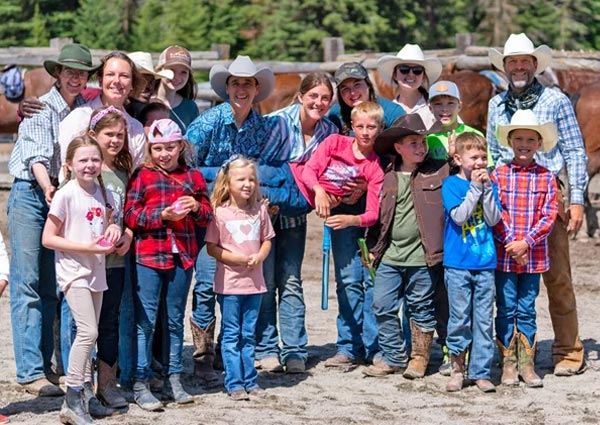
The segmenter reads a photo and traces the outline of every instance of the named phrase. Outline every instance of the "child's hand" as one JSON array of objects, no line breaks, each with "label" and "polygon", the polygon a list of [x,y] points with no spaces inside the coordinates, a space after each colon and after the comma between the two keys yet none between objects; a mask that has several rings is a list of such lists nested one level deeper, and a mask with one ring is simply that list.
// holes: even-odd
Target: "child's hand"
[{"label": "child's hand", "polygon": [[262,203],[266,206],[269,216],[272,217],[276,216],[279,212],[280,209],[278,205],[275,205],[271,206],[268,198],[263,198]]},{"label": "child's hand", "polygon": [[514,258],[521,257],[527,253],[529,246],[527,242],[523,240],[515,240],[505,245],[506,252]]},{"label": "child's hand", "polygon": [[367,182],[364,178],[360,177],[352,181],[347,181],[343,187],[344,191],[350,192],[350,195],[345,199],[344,203],[351,205],[355,204],[364,194],[367,190]]},{"label": "child's hand", "polygon": [[246,267],[250,269],[253,269],[259,266],[264,260],[259,254],[253,254],[248,257],[249,258]]},{"label": "child's hand", "polygon": [[186,210],[194,212],[197,212],[199,208],[199,204],[194,197],[190,196],[181,196],[172,205],[175,209],[176,213],[182,212]]},{"label": "child's hand", "polygon": [[116,245],[116,244],[120,239],[122,235],[122,232],[121,227],[115,224],[110,224],[107,228],[104,234],[104,235],[103,239],[108,243],[111,245]]},{"label": "child's hand", "polygon": [[357,216],[344,214],[335,215],[330,217],[325,220],[325,224],[329,227],[334,230],[339,230],[347,227],[354,226],[360,226],[360,218]]},{"label": "child's hand", "polygon": [[517,256],[513,257],[513,258],[517,264],[517,265],[522,266],[526,265],[528,261],[528,258],[527,253],[526,253],[521,256]]},{"label": "child's hand", "polygon": [[455,145],[457,135],[456,134],[455,130],[451,130],[453,131],[448,132],[448,158],[452,158],[456,152]]},{"label": "child's hand", "polygon": [[5,290],[5,289],[8,285],[8,281],[3,279],[1,280],[0,281],[0,298]]},{"label": "child's hand", "polygon": [[105,254],[105,255],[115,252],[115,245],[105,238],[105,236],[100,236],[91,243],[88,248],[90,253],[97,254]]},{"label": "child's hand", "polygon": [[176,209],[173,205],[167,207],[161,211],[161,219],[164,221],[178,221],[184,218],[191,210],[188,208],[181,210]]},{"label": "child's hand", "polygon": [[315,191],[315,208],[317,215],[321,218],[325,218],[329,217],[330,213],[330,202],[328,194],[319,186],[317,185],[314,187]]},{"label": "child's hand", "polygon": [[471,180],[474,181],[478,182],[483,183],[487,180],[489,180],[489,176],[486,169],[474,169],[471,173]]},{"label": "child's hand", "polygon": [[363,266],[364,267],[368,268],[369,267],[373,264],[375,257],[373,253],[369,252],[369,263],[367,263],[367,262],[363,256],[363,255],[360,256],[361,262]]},{"label": "child's hand", "polygon": [[115,251],[118,255],[122,256],[124,255],[129,251],[132,240],[132,236],[127,232],[124,232],[121,237],[117,242],[115,245]]}]

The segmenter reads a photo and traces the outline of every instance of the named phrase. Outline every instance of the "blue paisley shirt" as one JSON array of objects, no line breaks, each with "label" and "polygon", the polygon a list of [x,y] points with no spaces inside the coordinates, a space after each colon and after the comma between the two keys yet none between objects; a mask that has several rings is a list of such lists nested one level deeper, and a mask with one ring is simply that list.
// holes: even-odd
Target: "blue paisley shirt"
[{"label": "blue paisley shirt", "polygon": [[185,137],[194,147],[196,159],[195,165],[199,167],[218,167],[233,154],[239,154],[256,159],[265,154],[265,147],[270,137],[271,130],[268,121],[252,108],[247,118],[239,129],[237,128],[232,110],[229,102],[225,102],[201,113],[189,126]]}]

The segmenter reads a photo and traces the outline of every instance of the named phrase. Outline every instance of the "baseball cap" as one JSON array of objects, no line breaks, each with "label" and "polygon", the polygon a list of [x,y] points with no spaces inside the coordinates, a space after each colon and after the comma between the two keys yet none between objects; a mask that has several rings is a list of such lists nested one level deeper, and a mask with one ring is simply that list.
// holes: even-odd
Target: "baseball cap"
[{"label": "baseball cap", "polygon": [[368,73],[364,66],[357,62],[349,62],[341,65],[337,70],[334,77],[337,84],[341,84],[345,80],[350,78],[359,79],[363,80],[368,78]]},{"label": "baseball cap", "polygon": [[164,50],[161,53],[158,60],[157,69],[161,69],[167,66],[178,65],[182,65],[192,71],[191,64],[192,61],[191,56],[188,50],[182,47],[177,45],[173,45],[168,47]]},{"label": "baseball cap", "polygon": [[443,95],[453,97],[460,100],[460,93],[458,88],[456,84],[450,81],[440,80],[435,83],[430,87],[429,92],[429,100],[433,99],[434,97]]},{"label": "baseball cap", "polygon": [[183,136],[181,131],[179,127],[175,122],[170,119],[161,119],[154,122],[150,127],[148,131],[148,143],[152,144],[155,143],[168,143],[183,140]]}]

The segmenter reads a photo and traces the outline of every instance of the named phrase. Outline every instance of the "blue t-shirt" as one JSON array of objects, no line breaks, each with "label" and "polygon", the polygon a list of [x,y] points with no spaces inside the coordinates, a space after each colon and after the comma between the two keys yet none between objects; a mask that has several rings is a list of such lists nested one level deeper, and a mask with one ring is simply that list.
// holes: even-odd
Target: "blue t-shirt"
[{"label": "blue t-shirt", "polygon": [[[444,251],[443,266],[466,270],[481,270],[496,269],[496,253],[493,236],[492,229],[484,220],[482,200],[480,199],[470,218],[460,226],[455,223],[450,216],[450,211],[461,204],[470,188],[471,182],[453,174],[445,179],[442,186],[442,195],[446,221],[444,239]],[[495,200],[499,203],[497,186],[492,182]]]}]

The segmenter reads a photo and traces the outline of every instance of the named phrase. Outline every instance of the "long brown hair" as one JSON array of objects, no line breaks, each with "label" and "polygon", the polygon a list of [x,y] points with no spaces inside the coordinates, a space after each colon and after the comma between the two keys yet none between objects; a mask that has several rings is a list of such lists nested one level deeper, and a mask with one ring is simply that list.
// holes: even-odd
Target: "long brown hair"
[{"label": "long brown hair", "polygon": [[[341,84],[338,84],[336,89],[338,101],[340,106],[340,112],[342,120],[343,126],[341,134],[345,135],[349,135],[352,130],[351,125],[351,115],[352,107],[346,104],[342,99],[340,90]],[[377,102],[377,98],[375,92],[373,84],[368,77],[363,80],[368,86],[369,96],[368,100],[372,102]]]},{"label": "long brown hair", "polygon": [[[126,119],[122,113],[112,112],[108,112],[96,122],[93,128],[88,129],[96,134],[96,135],[106,128],[111,127],[116,123],[121,122],[123,123],[125,132],[124,137],[124,143],[122,148],[118,154],[114,157],[114,165],[118,170],[123,171],[129,176],[132,170],[133,162],[128,143],[128,128]],[[90,124],[94,121],[94,118],[103,111],[110,107],[103,107],[98,109],[94,110],[91,117]]]},{"label": "long brown hair", "polygon": [[324,84],[329,90],[332,97],[334,92],[332,84],[330,75],[324,72],[316,71],[307,74],[302,80],[299,87],[298,92],[294,97],[291,104],[298,103],[298,95],[303,95],[314,88]]}]

